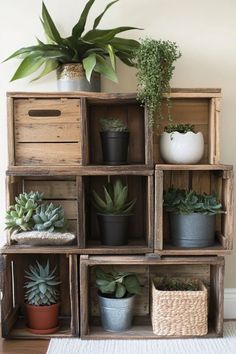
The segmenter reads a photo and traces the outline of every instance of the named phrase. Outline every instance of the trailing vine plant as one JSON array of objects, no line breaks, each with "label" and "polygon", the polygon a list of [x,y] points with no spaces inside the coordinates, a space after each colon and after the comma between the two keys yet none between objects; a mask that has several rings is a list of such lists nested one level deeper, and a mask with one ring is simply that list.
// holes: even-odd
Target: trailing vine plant
[{"label": "trailing vine plant", "polygon": [[[171,41],[155,40],[148,38],[144,39],[141,39],[140,45],[136,53],[136,65],[138,70],[137,77],[138,81],[137,96],[138,101],[143,105],[146,104],[148,112],[149,122],[151,126],[158,126],[160,120],[164,118],[161,112],[161,105],[163,98],[163,94],[170,91],[170,82],[175,68],[174,63],[177,59],[181,57],[181,54],[176,43]],[[168,113],[170,106],[170,102],[168,98],[167,99]]]}]

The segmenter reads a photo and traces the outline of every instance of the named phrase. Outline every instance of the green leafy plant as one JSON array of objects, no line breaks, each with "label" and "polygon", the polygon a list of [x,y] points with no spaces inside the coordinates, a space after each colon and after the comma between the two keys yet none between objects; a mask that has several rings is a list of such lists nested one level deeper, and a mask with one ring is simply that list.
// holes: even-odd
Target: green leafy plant
[{"label": "green leafy plant", "polygon": [[[39,76],[34,79],[35,80],[40,78],[55,70],[64,64],[71,63],[78,63],[82,64],[86,74],[87,79],[89,82],[93,71],[100,73],[111,80],[117,82],[117,76],[115,71],[116,63],[116,58],[118,58],[126,64],[130,66],[134,66],[133,57],[133,53],[139,46],[139,42],[131,39],[116,37],[119,33],[139,28],[126,26],[109,29],[97,29],[103,16],[110,7],[119,0],[116,0],[109,3],[101,14],[95,19],[92,29],[84,33],[88,15],[95,0],[88,0],[84,8],[78,21],[72,29],[71,35],[64,39],[60,34],[43,1],[42,4],[42,16],[41,20],[47,39],[47,44],[38,39],[37,40],[39,44],[19,49],[6,59],[18,58],[22,60],[11,81],[19,79],[30,75],[43,66],[45,66]],[[108,57],[110,63],[106,62]]]},{"label": "green leafy plant", "polygon": [[48,204],[43,204],[39,206],[36,210],[35,214],[33,215],[33,219],[35,224],[34,226],[34,230],[39,231],[46,231],[51,232],[64,231],[66,228],[66,223],[67,225],[64,215],[64,211],[61,206],[53,205],[55,204],[52,203]]},{"label": "green leafy plant", "polygon": [[164,206],[168,212],[173,212],[179,214],[184,214],[201,213],[207,215],[213,215],[221,213],[225,213],[222,210],[222,205],[215,194],[207,194],[205,193],[201,194],[197,194],[195,191],[189,190],[171,188],[166,192],[164,194]]},{"label": "green leafy plant", "polygon": [[194,132],[194,125],[188,124],[170,124],[164,128],[164,131],[168,133],[178,132],[184,134],[188,132]]},{"label": "green leafy plant", "polygon": [[35,265],[30,265],[28,270],[25,271],[26,275],[24,276],[29,280],[25,282],[24,287],[27,289],[25,295],[25,299],[28,304],[38,306],[44,306],[53,304],[58,302],[59,296],[59,292],[57,288],[60,283],[61,283],[58,279],[55,274],[57,267],[50,271],[50,267],[49,260],[47,260],[46,267],[42,266],[37,260]]},{"label": "green leafy plant", "polygon": [[6,213],[6,229],[13,231],[27,231],[32,229],[33,223],[33,215],[36,209],[42,201],[43,193],[35,192],[31,191],[30,193],[23,193],[18,195],[15,199],[16,203],[15,205],[11,205]]},{"label": "green leafy plant", "polygon": [[171,278],[169,278],[165,277],[160,279],[158,278],[154,278],[153,281],[155,286],[158,290],[167,291],[197,291],[199,290],[199,286],[196,281],[183,279]]},{"label": "green leafy plant", "polygon": [[108,118],[104,118],[100,120],[101,127],[101,131],[106,132],[128,132],[128,130],[127,126],[124,122],[119,119]]},{"label": "green leafy plant", "polygon": [[123,298],[128,296],[132,294],[141,294],[141,287],[138,279],[136,273],[126,272],[122,272],[116,271],[112,268],[109,272],[104,272],[100,267],[96,267],[95,271],[96,277],[96,285],[102,294],[105,294],[111,297],[118,298]]},{"label": "green leafy plant", "polygon": [[136,202],[136,198],[127,202],[128,196],[128,186],[123,184],[121,180],[117,179],[114,184],[108,182],[107,186],[103,186],[105,199],[101,198],[93,189],[92,194],[92,203],[96,210],[101,213],[105,214],[122,215],[126,215],[130,213],[133,209]]},{"label": "green leafy plant", "polygon": [[[142,40],[135,54],[137,62],[136,66],[138,70],[137,77],[138,81],[137,98],[143,105],[146,104],[149,118],[149,122],[151,126],[156,125],[157,127],[159,121],[164,118],[161,112],[161,106],[164,93],[168,93],[170,90],[170,82],[175,68],[174,63],[181,55],[181,54],[175,42],[159,40],[157,41],[153,39],[147,38]],[[168,112],[170,107],[170,102],[167,97]]]}]

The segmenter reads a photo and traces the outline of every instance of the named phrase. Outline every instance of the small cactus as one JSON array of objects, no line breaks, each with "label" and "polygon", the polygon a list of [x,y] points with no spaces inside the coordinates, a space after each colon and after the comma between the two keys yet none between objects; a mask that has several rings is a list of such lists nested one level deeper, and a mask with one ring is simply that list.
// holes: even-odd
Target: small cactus
[{"label": "small cactus", "polygon": [[104,118],[100,120],[101,128],[102,128],[101,131],[104,132],[128,132],[128,130],[127,126],[123,121],[119,119],[109,118]]},{"label": "small cactus", "polygon": [[64,211],[61,206],[57,206],[52,203],[48,204],[43,204],[38,207],[37,208],[34,215],[33,216],[33,220],[35,224],[34,226],[34,230],[39,231],[49,231],[47,232],[65,231],[66,227],[66,221],[64,215]]}]

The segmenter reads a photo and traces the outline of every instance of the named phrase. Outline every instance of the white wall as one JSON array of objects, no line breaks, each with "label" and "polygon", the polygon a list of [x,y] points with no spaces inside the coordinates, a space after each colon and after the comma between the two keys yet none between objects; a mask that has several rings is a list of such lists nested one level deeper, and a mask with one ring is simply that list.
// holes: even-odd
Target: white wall
[{"label": "white wall", "polygon": [[[172,86],[177,87],[221,87],[223,91],[223,101],[221,119],[221,141],[222,161],[226,163],[235,164],[236,158],[236,140],[235,136],[236,128],[235,108],[236,86],[236,23],[235,19],[236,7],[236,0],[200,0],[196,1],[184,0],[120,0],[105,17],[101,25],[105,28],[123,25],[130,25],[145,28],[143,32],[133,31],[133,38],[149,36],[158,39],[167,39],[175,41],[179,44],[183,55],[177,64]],[[41,11],[41,1],[20,0],[9,0],[0,2],[0,41],[1,45],[0,60],[4,59],[15,50],[35,43],[35,35],[43,39],[43,33],[39,19]],[[0,164],[0,224],[1,238],[3,242],[5,190],[4,174],[7,157],[5,92],[14,90],[37,91],[51,91],[57,89],[53,74],[43,80],[30,84],[28,79],[9,84],[9,80],[16,68],[17,62],[13,60],[0,65],[0,151],[1,155]],[[68,35],[71,28],[76,21],[86,0],[69,0],[65,1],[45,0],[47,6],[62,33]],[[135,71],[120,64],[118,69],[120,80],[119,85],[114,85],[106,81],[103,82],[103,89],[107,91],[119,92],[136,91]],[[227,257],[226,276],[226,287],[236,288],[236,253],[231,256]],[[95,15],[103,8],[107,1],[97,0],[91,13]]]}]

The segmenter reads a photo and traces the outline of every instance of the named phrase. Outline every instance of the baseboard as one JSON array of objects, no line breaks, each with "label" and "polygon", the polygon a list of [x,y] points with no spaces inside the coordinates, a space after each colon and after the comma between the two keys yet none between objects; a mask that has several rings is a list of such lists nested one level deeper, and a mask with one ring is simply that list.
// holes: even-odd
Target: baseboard
[{"label": "baseboard", "polygon": [[224,318],[227,319],[236,319],[236,288],[226,288],[224,292]]}]

